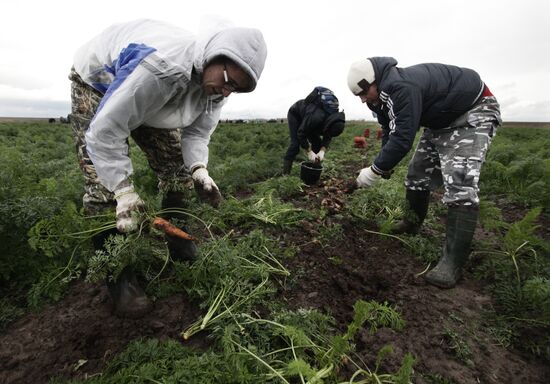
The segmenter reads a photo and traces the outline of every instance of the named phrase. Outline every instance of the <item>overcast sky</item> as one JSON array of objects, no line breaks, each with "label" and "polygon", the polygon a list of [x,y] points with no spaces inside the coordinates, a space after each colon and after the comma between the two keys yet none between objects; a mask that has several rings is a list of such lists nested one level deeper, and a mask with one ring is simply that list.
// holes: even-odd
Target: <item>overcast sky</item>
[{"label": "overcast sky", "polygon": [[504,121],[550,121],[550,2],[546,0],[509,1],[505,0],[414,0],[346,0],[334,1],[314,0],[280,1],[244,0],[110,1],[3,0],[0,15],[0,116],[21,117],[64,117],[70,112],[70,83],[67,78],[74,53],[79,46],[111,24],[146,17],[167,21],[197,33],[200,20],[223,17],[240,26],[256,27],[262,30],[268,47],[268,55],[265,68],[256,90],[250,94],[232,95],[222,113],[222,118],[262,117],[267,118],[285,117],[291,104],[304,97],[317,85],[326,86],[335,92],[349,119],[372,119],[370,112],[347,88],[347,71],[352,61],[371,56],[394,56],[402,67],[424,62],[439,62],[472,68],[478,72],[499,100]]}]

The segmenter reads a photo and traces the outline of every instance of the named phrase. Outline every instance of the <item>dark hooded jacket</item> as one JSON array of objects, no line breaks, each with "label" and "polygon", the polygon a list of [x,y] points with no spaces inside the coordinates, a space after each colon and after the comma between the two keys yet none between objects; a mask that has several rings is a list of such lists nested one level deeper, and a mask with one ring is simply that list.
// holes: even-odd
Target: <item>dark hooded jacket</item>
[{"label": "dark hooded jacket", "polygon": [[[308,149],[313,142],[320,142],[320,147],[328,148],[332,140],[332,136],[325,131],[325,128],[333,122],[328,113],[319,105],[309,102],[305,99],[299,100],[290,107],[288,114],[295,118],[289,120],[289,125],[291,130],[296,130],[299,143],[303,149]],[[343,113],[338,112],[333,116],[343,120]]]},{"label": "dark hooded jacket", "polygon": [[375,57],[370,59],[374,67],[376,83],[380,94],[380,103],[376,105],[368,104],[369,108],[376,113],[378,120],[384,131],[381,151],[375,159],[373,165],[373,170],[383,175],[388,174],[399,163],[412,147],[418,129],[422,126],[434,130],[449,127],[452,122],[471,108],[481,96],[484,86],[478,74],[473,70],[456,66],[433,63],[420,64],[404,68],[398,68],[396,59],[389,57]]}]

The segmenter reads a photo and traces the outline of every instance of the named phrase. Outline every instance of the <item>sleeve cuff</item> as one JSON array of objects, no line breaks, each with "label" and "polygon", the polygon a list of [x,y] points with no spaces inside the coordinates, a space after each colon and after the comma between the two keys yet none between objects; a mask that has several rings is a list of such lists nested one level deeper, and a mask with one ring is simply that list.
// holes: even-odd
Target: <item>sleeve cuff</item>
[{"label": "sleeve cuff", "polygon": [[384,178],[389,178],[393,172],[392,170],[386,171],[384,171],[379,168],[374,164],[372,164],[371,168],[374,173]]},{"label": "sleeve cuff", "polygon": [[205,164],[201,162],[197,162],[197,163],[192,164],[189,168],[191,174],[193,174],[197,169],[202,168],[207,168],[206,164]]},{"label": "sleeve cuff", "polygon": [[129,178],[127,178],[122,181],[114,188],[113,193],[116,193],[116,191],[120,191],[123,189],[129,188],[129,187],[133,188],[133,185]]}]

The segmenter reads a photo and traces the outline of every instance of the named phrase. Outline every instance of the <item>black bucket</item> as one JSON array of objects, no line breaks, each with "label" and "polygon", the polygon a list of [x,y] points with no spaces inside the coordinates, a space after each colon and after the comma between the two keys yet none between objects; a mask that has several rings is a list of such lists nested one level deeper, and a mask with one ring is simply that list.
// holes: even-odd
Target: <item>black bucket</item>
[{"label": "black bucket", "polygon": [[321,172],[322,174],[323,166],[318,162],[313,162],[305,161],[301,163],[300,177],[305,183],[309,185],[313,185],[317,183],[320,178]]}]

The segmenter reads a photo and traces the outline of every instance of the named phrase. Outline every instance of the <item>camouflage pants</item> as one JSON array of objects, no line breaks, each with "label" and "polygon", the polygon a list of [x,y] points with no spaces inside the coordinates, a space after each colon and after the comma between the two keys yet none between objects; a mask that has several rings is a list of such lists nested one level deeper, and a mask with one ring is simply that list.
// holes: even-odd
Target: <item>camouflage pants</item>
[{"label": "camouflage pants", "polygon": [[445,190],[442,200],[445,205],[479,206],[478,187],[480,171],[488,149],[499,125],[501,124],[499,104],[494,97],[485,97],[480,101],[469,111],[457,119],[447,128],[435,130],[425,129],[420,139],[413,157],[409,164],[405,185],[407,189],[416,190],[430,190],[443,185]]},{"label": "camouflage pants", "polygon": [[[73,132],[79,165],[83,173],[85,181],[85,193],[83,197],[83,204],[85,212],[90,215],[94,215],[102,213],[107,209],[114,207],[114,195],[99,182],[95,168],[87,153],[85,135],[103,95],[83,81],[73,68],[69,76],[71,82],[71,100],[72,104],[71,119]],[[178,129],[159,129],[142,126],[132,131],[131,137],[144,153],[151,168],[159,180],[158,189],[163,192],[181,190],[192,185],[190,177],[184,166],[180,142],[180,133]]]}]

